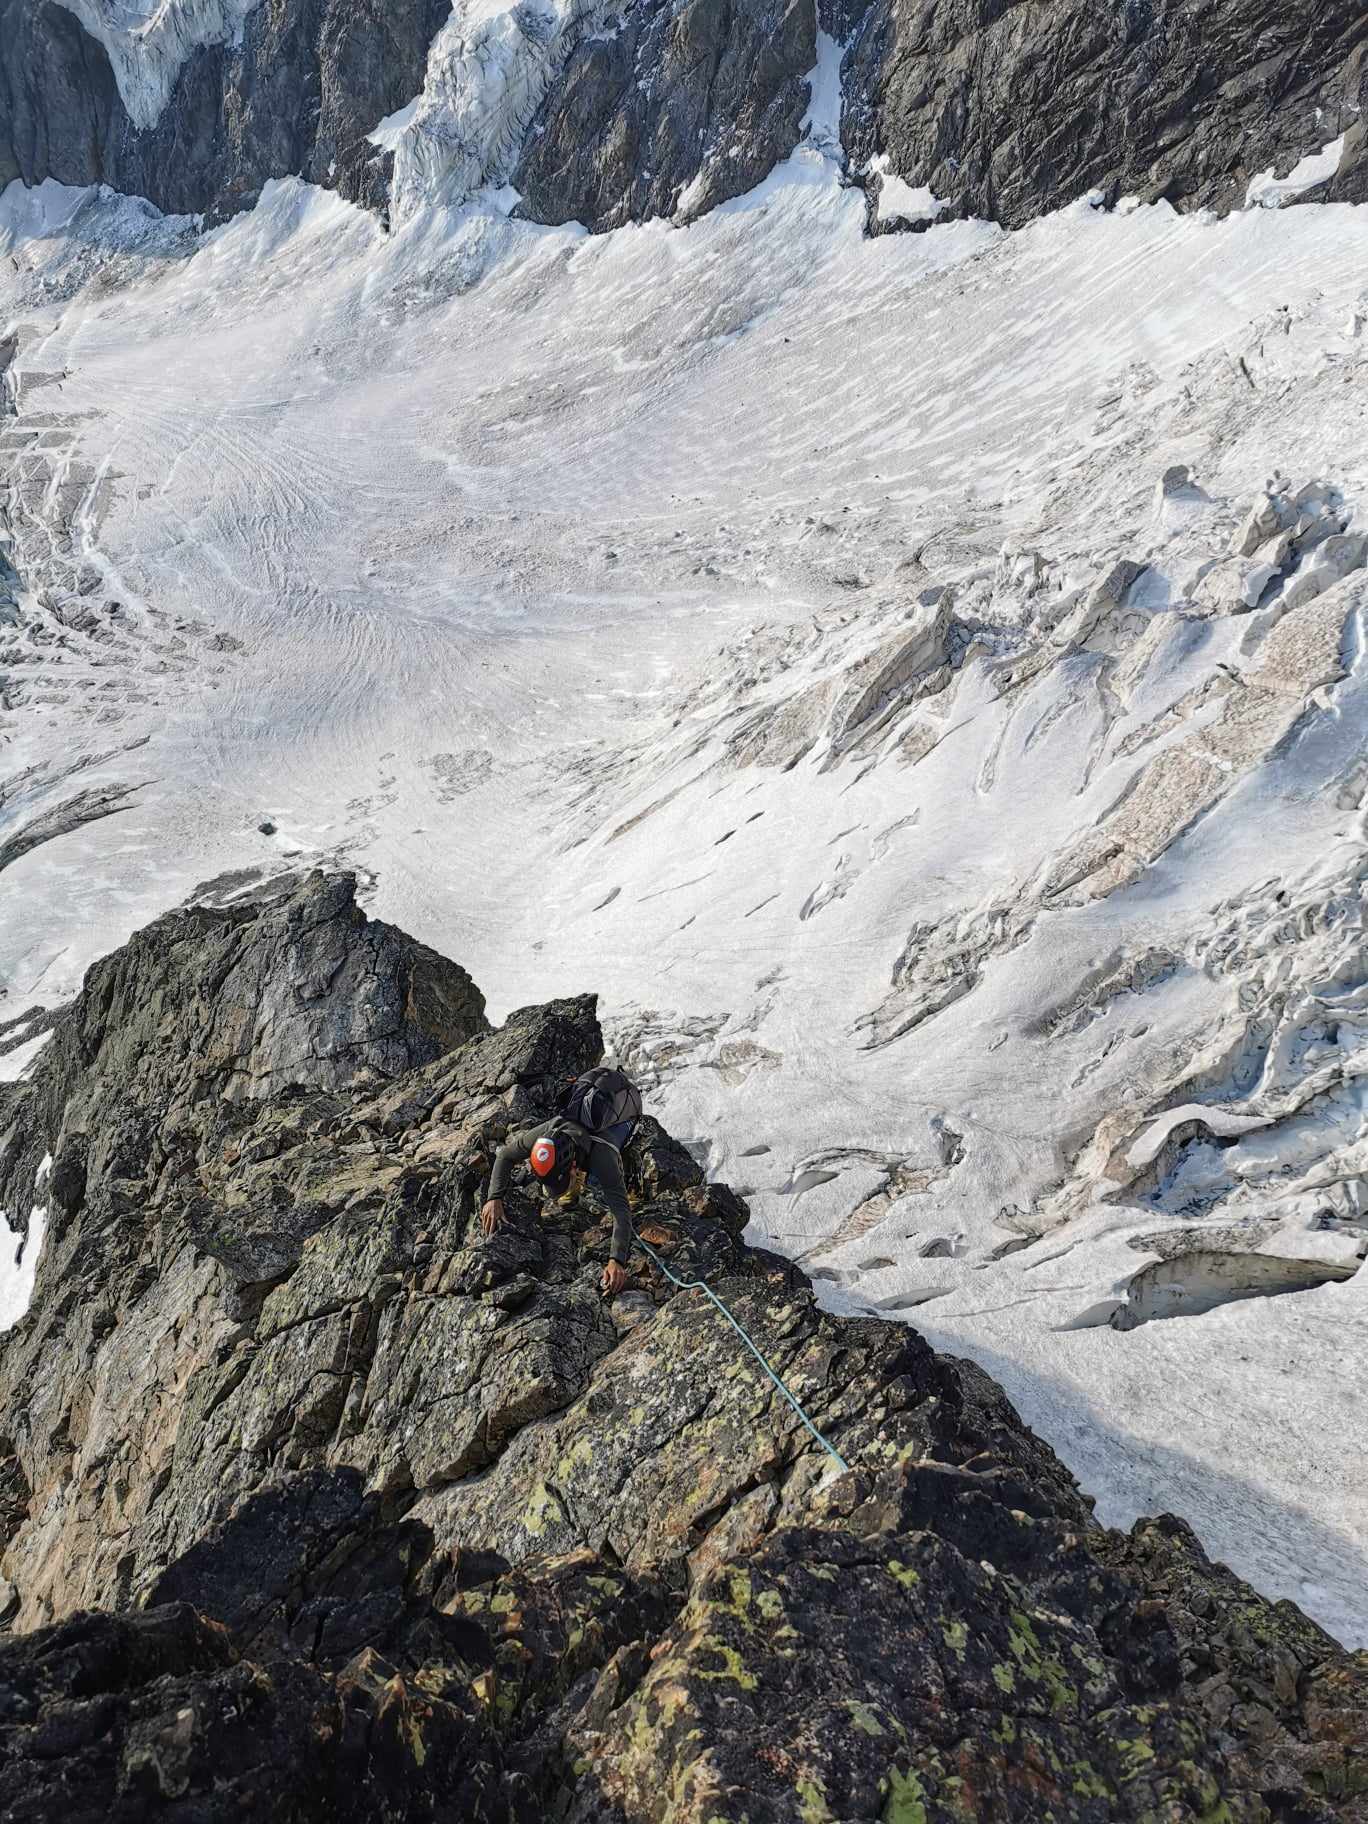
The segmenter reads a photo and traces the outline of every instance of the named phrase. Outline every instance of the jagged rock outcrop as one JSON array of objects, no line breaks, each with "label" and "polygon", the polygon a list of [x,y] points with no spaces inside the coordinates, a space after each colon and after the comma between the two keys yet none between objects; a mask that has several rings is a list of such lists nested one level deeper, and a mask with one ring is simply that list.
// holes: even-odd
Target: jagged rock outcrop
[{"label": "jagged rock outcrop", "polygon": [[[1166,0],[1117,7],[1094,0],[1042,4],[1037,0],[878,0],[864,8],[857,2],[840,6],[836,35],[849,41],[843,68],[843,141],[857,170],[883,154],[892,172],[943,200],[952,214],[977,215],[1014,227],[1097,189],[1113,201],[1126,194],[1224,210],[1243,204],[1250,179],[1273,166],[1281,172],[1355,124],[1363,95],[1363,11],[1348,0],[1333,0],[1309,13],[1273,13],[1246,0],[1220,0],[1199,9]],[[1357,131],[1339,172],[1317,195],[1356,201],[1368,171]]]},{"label": "jagged rock outcrop", "polygon": [[[631,1821],[1368,1818],[1367,1657],[1348,1655],[1286,1604],[1269,1605],[1206,1559],[1177,1522],[1104,1534],[1072,1479],[980,1369],[936,1354],[910,1328],[822,1314],[798,1269],[742,1244],[746,1208],[649,1119],[626,1157],[639,1228],[660,1252],[719,1287],[851,1465],[839,1476],[711,1307],[638,1259],[638,1288],[608,1305],[596,1290],[609,1224],[591,1199],[541,1209],[515,1188],[504,1228],[486,1239],[476,1219],[491,1150],[510,1125],[553,1107],[559,1083],[603,1053],[592,998],[522,1010],[493,1033],[463,972],[356,911],[350,880],[316,876],[280,900],[172,914],[94,969],[33,1073],[2,1105],[5,1206],[49,1203],[49,1235],[29,1315],[0,1342],[0,1526],[11,1638],[0,1647],[0,1818],[519,1819]],[[359,995],[361,980],[424,990]]]},{"label": "jagged rock outcrop", "polygon": [[202,1111],[278,1095],[378,1083],[443,1054],[486,1029],[483,998],[464,970],[390,927],[367,919],[355,902],[354,877],[315,875],[302,892],[280,903],[178,912],[142,933],[91,971],[81,997],[60,1025],[32,1082],[7,1091],[18,1115],[0,1152],[0,1204],[25,1213],[33,1200],[38,1145],[52,1158],[51,1197],[70,1219],[76,1218],[89,1191],[164,1168],[166,1151],[194,1129]]}]

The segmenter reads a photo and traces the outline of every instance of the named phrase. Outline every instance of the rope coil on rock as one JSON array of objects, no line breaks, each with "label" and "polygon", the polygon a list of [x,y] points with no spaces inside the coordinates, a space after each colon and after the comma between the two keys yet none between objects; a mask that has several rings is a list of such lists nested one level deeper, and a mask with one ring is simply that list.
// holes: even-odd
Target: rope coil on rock
[{"label": "rope coil on rock", "polygon": [[646,1243],[633,1225],[633,1235],[636,1242],[672,1284],[680,1290],[701,1290],[741,1338],[779,1391],[792,1407],[812,1437],[843,1473],[849,1468],[848,1463],[817,1427],[795,1395],[770,1363],[741,1323],[724,1302],[702,1278],[685,1280],[676,1275],[654,1249]]}]

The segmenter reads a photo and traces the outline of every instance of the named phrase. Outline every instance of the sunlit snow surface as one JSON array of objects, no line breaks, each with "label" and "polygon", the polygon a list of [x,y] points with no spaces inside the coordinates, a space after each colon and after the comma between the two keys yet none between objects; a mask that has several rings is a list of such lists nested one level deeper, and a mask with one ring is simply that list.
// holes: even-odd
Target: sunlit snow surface
[{"label": "sunlit snow surface", "polygon": [[[1128,888],[1043,907],[1040,875],[1108,813],[1167,737],[1165,717],[1260,660],[1265,620],[1173,612],[1273,472],[1336,484],[1352,510],[1366,473],[1362,299],[1368,210],[1253,210],[1224,222],[1077,207],[1011,237],[980,223],[864,240],[864,199],[805,151],[754,193],[681,230],[658,224],[595,238],[508,221],[501,205],[414,213],[391,238],[340,201],[286,181],[195,251],[112,198],[77,199],[59,237],[11,190],[0,248],[0,315],[21,337],[1,444],[29,631],[8,668],[19,699],[4,723],[4,778],[47,766],[2,812],[18,825],[76,787],[55,782],[75,756],[99,756],[76,783],[129,785],[125,807],[0,871],[6,1016],[73,992],[88,962],[207,881],[220,897],[313,858],[348,861],[371,883],[368,907],[466,964],[494,1012],[588,987],[664,1119],[752,1201],[753,1236],[801,1257],[833,1307],[912,1316],[935,1344],[982,1360],[1117,1521],[1164,1508],[1190,1518],[1213,1553],[1354,1641],[1368,1639],[1366,1276],[1130,1330],[1065,1327],[1114,1300],[1147,1259],[1127,1238],[1252,1217],[1266,1251],[1355,1266],[1355,1233],[1316,1227],[1317,1183],[1356,1182],[1368,1127],[1351,1092],[1362,999],[1346,902],[1360,906],[1365,691],[1361,615],[1350,614],[1349,675]],[[787,771],[768,746],[787,713],[820,717],[863,655],[901,629],[921,592],[979,576],[993,624],[924,718],[939,742],[917,760],[905,724],[837,759],[827,732]],[[1104,1194],[1099,1133],[1142,1146],[1246,995],[1291,1034],[1274,1070],[1231,1089],[1221,1145],[1189,1152],[1174,1182]],[[1065,646],[1010,695],[994,667],[1068,580],[1088,588],[1122,556],[1151,566],[1128,597],[1146,658],[1119,708],[1088,651]],[[899,1038],[898,961],[969,985]],[[88,579],[93,625],[58,624],[39,598],[51,565]],[[1330,1049],[1348,1087],[1283,1119],[1276,1104]],[[1286,1023],[1313,989],[1345,1005],[1326,1031]],[[1177,462],[1197,485],[1155,492]]]},{"label": "sunlit snow surface", "polygon": [[36,1207],[31,1214],[27,1232],[21,1235],[11,1230],[2,1212],[0,1212],[0,1333],[12,1327],[26,1312],[31,1298],[46,1226],[46,1211]]},{"label": "sunlit snow surface", "polygon": [[1319,152],[1307,154],[1296,163],[1285,178],[1277,178],[1273,169],[1256,175],[1247,186],[1246,207],[1278,208],[1315,186],[1333,177],[1337,172],[1348,136],[1342,134],[1322,147]]}]

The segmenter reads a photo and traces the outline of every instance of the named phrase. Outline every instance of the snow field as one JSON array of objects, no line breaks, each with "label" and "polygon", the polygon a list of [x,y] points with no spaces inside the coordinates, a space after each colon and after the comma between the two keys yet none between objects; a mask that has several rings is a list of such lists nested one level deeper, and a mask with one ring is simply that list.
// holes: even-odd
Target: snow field
[{"label": "snow field", "polygon": [[[1354,989],[1363,850],[1363,610],[1346,580],[1342,679],[1324,685],[1291,734],[1239,761],[1214,806],[1113,890],[1048,893],[1051,876],[1168,751],[1215,734],[1223,689],[1255,684],[1276,620],[1192,606],[1271,473],[1329,484],[1362,530],[1365,370],[1355,337],[1368,214],[1347,208],[1256,210],[1224,222],[1080,205],[1012,237],[979,222],[864,240],[864,201],[809,147],[754,192],[682,230],[658,223],[598,238],[511,221],[506,197],[414,210],[390,238],[341,202],[286,181],[190,253],[137,244],[107,198],[4,196],[0,319],[19,330],[14,418],[0,445],[26,617],[12,669],[23,699],[4,725],[6,776],[45,765],[12,814],[35,816],[65,791],[56,767],[87,756],[82,783],[138,782],[128,803],[0,870],[5,1014],[73,992],[90,960],[196,889],[222,896],[318,860],[358,866],[373,910],[463,961],[490,996],[491,1012],[588,987],[663,1118],[751,1200],[755,1236],[800,1257],[833,1307],[877,1310],[986,1363],[1117,1521],[1165,1507],[1189,1517],[1214,1553],[1353,1641],[1367,1639],[1363,1276],[1126,1331],[1079,1321],[1122,1300],[1158,1232],[1232,1226],[1264,1253],[1353,1264],[1358,1234],[1313,1226],[1358,1174],[1357,1008],[1328,1036],[1311,1011]],[[958,632],[946,683],[914,701],[904,679],[844,729],[861,677],[947,586]],[[1120,1182],[1112,1158],[1191,1102],[1247,1122]],[[89,566],[118,613],[70,626],[38,598],[45,578]],[[1063,604],[1126,559],[1144,567],[1090,633]],[[118,262],[113,285],[69,273],[73,235]],[[1193,485],[1158,486],[1181,463]]]}]

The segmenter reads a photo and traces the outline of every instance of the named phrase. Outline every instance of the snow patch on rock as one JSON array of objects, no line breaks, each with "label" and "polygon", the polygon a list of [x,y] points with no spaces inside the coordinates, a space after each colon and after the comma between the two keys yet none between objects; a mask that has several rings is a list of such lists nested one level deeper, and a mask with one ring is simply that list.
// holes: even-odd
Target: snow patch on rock
[{"label": "snow patch on rock", "polygon": [[817,62],[809,76],[809,105],[800,129],[806,140],[816,148],[833,156],[839,161],[842,157],[840,133],[843,98],[840,70],[846,47],[829,33],[819,28],[817,35]]},{"label": "snow patch on rock", "polygon": [[46,1030],[25,1041],[0,1057],[0,1083],[17,1081],[26,1074],[52,1036],[50,1030]]},{"label": "snow patch on rock", "polygon": [[36,1275],[47,1227],[47,1206],[37,1206],[32,1210],[26,1235],[10,1229],[4,1212],[0,1210],[0,1333],[10,1329],[25,1315],[31,1302]]},{"label": "snow patch on rock", "polygon": [[405,106],[384,117],[367,136],[370,142],[383,150],[396,151],[404,134],[412,125],[420,107],[422,98],[418,96]]},{"label": "snow patch on rock", "polygon": [[917,224],[934,222],[948,206],[944,200],[936,197],[927,185],[913,186],[889,168],[890,162],[887,154],[882,154],[870,162],[868,170],[877,180],[876,195],[876,216],[878,221]]},{"label": "snow patch on rock", "polygon": [[1295,200],[1308,190],[1336,175],[1348,135],[1342,134],[1318,151],[1304,156],[1283,179],[1277,178],[1273,167],[1251,179],[1247,189],[1245,208],[1277,209]]}]

